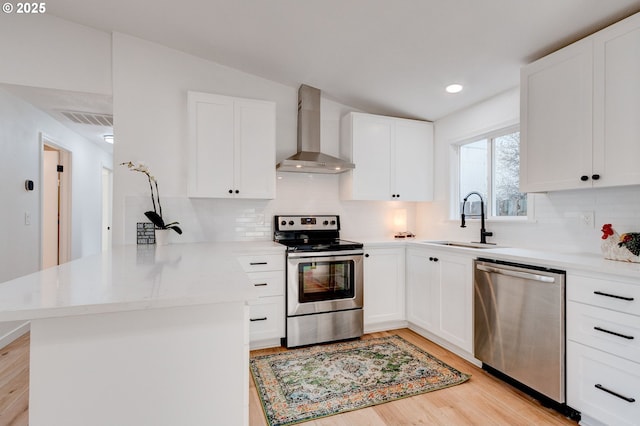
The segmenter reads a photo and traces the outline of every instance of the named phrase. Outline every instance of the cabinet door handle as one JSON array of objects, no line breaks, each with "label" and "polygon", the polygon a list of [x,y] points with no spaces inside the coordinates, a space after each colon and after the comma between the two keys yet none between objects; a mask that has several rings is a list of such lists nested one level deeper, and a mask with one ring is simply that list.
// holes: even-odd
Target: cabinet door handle
[{"label": "cabinet door handle", "polygon": [[598,389],[608,393],[619,398],[631,403],[635,402],[634,398],[624,396],[605,387],[600,384],[595,384],[594,386]]},{"label": "cabinet door handle", "polygon": [[595,326],[594,329],[601,332],[607,333],[613,335],[630,340],[634,340],[634,336],[630,336],[615,332],[601,328],[602,327]]},{"label": "cabinet door handle", "polygon": [[598,180],[600,179],[600,175],[598,174],[593,174],[592,177],[593,180]]},{"label": "cabinet door handle", "polygon": [[586,181],[590,178],[586,175],[582,175],[580,178],[581,181]]},{"label": "cabinet door handle", "polygon": [[237,195],[239,192],[239,190],[236,189],[235,192]]},{"label": "cabinet door handle", "polygon": [[266,265],[269,263],[267,262],[250,262],[251,267],[252,266],[261,265]]},{"label": "cabinet door handle", "polygon": [[619,299],[627,301],[632,301],[635,299],[632,297],[628,297],[615,295],[598,291],[594,291],[594,294],[607,297]]},{"label": "cabinet door handle", "polygon": [[233,192],[232,188],[231,190],[230,188],[228,191],[229,194],[232,194]]},{"label": "cabinet door handle", "polygon": [[254,286],[266,286],[269,284],[267,283],[255,283]]},{"label": "cabinet door handle", "polygon": [[252,322],[261,321],[266,321],[267,319],[267,317],[263,317],[259,318],[250,318],[251,323]]}]

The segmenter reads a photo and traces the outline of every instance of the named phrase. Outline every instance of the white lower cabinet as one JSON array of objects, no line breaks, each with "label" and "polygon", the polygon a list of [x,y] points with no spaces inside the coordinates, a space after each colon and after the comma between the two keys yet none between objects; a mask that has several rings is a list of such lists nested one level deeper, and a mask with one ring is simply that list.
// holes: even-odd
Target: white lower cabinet
[{"label": "white lower cabinet", "polygon": [[567,399],[568,405],[582,412],[583,416],[592,418],[607,425],[637,425],[640,418],[640,364],[623,359],[610,354],[569,340],[567,346]]},{"label": "white lower cabinet", "polygon": [[392,328],[405,326],[405,295],[404,291],[405,271],[405,247],[389,248],[371,248],[365,247],[364,272],[364,322],[365,332],[377,331]]},{"label": "white lower cabinet", "polygon": [[473,353],[473,256],[453,254],[447,251],[431,247],[408,247],[407,252],[407,318],[410,328],[414,325],[419,327],[416,331],[423,330],[442,339],[438,343],[450,344],[462,350],[468,355]]},{"label": "white lower cabinet", "polygon": [[238,261],[248,275],[251,282],[258,291],[259,295],[258,299],[249,303],[249,337],[251,349],[256,349],[281,345],[279,340],[285,336],[285,263],[284,254],[252,254],[238,257]]},{"label": "white lower cabinet", "polygon": [[637,425],[640,418],[640,302],[639,294],[640,283],[629,278],[581,273],[568,273],[567,278],[567,358],[567,404],[582,413],[584,424],[596,422],[609,425]]},{"label": "white lower cabinet", "polygon": [[253,347],[259,342],[284,337],[284,320],[285,316],[284,309],[284,296],[272,296],[270,297],[262,297],[257,302],[249,303],[250,311],[249,319],[250,323],[250,341]]}]

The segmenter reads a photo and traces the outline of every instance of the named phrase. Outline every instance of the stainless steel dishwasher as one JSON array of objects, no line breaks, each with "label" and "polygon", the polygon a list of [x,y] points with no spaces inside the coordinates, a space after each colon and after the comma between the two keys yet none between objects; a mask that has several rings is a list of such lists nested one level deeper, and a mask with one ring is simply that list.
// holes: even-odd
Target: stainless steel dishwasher
[{"label": "stainless steel dishwasher", "polygon": [[478,258],[474,263],[474,356],[483,362],[483,366],[488,366],[560,404],[565,404],[565,272],[557,270]]}]

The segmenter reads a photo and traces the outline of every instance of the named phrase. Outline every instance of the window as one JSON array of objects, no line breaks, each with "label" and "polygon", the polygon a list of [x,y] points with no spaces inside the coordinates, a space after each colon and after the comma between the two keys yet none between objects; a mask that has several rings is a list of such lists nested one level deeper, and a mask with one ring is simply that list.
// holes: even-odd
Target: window
[{"label": "window", "polygon": [[[455,215],[459,216],[463,200],[466,195],[473,191],[480,193],[486,204],[485,208],[487,217],[510,217],[527,216],[527,195],[519,192],[519,144],[520,134],[517,128],[509,128],[485,136],[479,137],[467,142],[457,145],[458,161],[458,181],[456,210]],[[480,201],[478,197],[472,196],[467,201],[465,211],[468,215],[480,214]]]}]

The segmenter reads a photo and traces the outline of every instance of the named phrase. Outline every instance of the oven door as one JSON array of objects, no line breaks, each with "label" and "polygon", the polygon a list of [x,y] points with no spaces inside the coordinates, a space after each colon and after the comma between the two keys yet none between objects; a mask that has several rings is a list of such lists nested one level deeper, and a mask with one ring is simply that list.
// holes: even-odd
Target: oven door
[{"label": "oven door", "polygon": [[360,249],[353,251],[287,253],[287,315],[292,316],[363,308],[363,253]]}]

